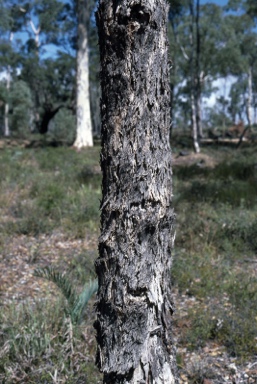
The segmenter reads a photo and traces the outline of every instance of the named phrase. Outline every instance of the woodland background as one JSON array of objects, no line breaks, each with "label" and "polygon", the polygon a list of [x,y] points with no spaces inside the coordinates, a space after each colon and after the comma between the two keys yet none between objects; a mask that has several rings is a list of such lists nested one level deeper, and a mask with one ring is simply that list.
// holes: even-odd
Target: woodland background
[{"label": "woodland background", "polygon": [[[101,174],[99,164],[100,113],[99,62],[96,27],[94,17],[96,3],[92,2],[88,22],[90,93],[94,146],[77,152],[72,146],[76,135],[76,95],[77,3],[52,0],[24,2],[0,0],[0,126],[1,130],[0,155],[0,383],[99,383],[101,377],[94,365],[95,347],[94,329],[94,261],[96,257],[99,232],[99,201],[101,197]],[[256,158],[257,80],[257,7],[255,1],[232,0],[224,8],[211,2],[203,4],[192,0],[172,1],[168,24],[170,51],[171,114],[173,121],[171,129],[171,144],[173,156],[173,193],[177,222],[172,274],[173,296],[175,302],[174,331],[181,382],[190,384],[257,383],[257,280],[256,276],[257,258],[257,162]],[[41,133],[45,115],[51,116],[45,133]],[[5,130],[6,104],[8,108],[9,134]],[[38,44],[32,24],[35,30],[40,30]],[[201,152],[195,154],[198,142]]]},{"label": "woodland background", "polygon": [[[256,5],[253,0],[230,0],[227,5],[222,7],[213,2],[203,3],[195,0],[172,0],[169,14],[168,29],[170,45],[171,116],[173,121],[172,132],[188,132],[195,129],[195,141],[204,136],[225,134],[227,128],[241,122],[251,126],[257,123],[257,54]],[[32,2],[8,0],[0,0],[0,134],[26,138],[32,133],[41,133],[70,144],[74,140],[76,133],[76,53],[79,48],[77,27],[82,1],[37,0]],[[100,137],[100,120],[99,101],[100,97],[99,76],[99,56],[96,25],[94,15],[97,5],[96,1],[90,0],[87,4],[88,11],[86,27],[88,42],[90,85],[90,100],[94,138]],[[5,109],[8,103],[9,129],[5,127]]]}]

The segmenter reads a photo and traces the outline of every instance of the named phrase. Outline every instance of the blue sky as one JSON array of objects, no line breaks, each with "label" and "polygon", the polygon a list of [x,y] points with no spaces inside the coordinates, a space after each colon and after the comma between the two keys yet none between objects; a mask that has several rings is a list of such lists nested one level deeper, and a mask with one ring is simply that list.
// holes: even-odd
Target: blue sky
[{"label": "blue sky", "polygon": [[201,0],[200,2],[201,4],[210,3],[214,3],[218,5],[222,6],[226,5],[228,1],[226,0]]}]

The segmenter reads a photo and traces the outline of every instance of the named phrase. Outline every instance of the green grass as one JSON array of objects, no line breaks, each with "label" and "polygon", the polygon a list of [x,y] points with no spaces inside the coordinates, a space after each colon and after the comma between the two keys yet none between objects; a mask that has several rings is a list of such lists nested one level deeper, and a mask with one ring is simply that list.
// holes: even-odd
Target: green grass
[{"label": "green grass", "polygon": [[[1,213],[0,228],[1,233],[0,247],[5,254],[5,245],[24,236],[29,238],[32,236],[35,246],[28,257],[35,267],[41,266],[41,244],[55,233],[61,233],[64,239],[70,240],[97,237],[99,229],[99,209],[101,194],[101,176],[92,171],[92,165],[97,166],[99,159],[99,148],[88,149],[79,153],[69,148],[54,148],[46,147],[34,149],[7,149],[0,152],[0,209]],[[70,263],[66,264],[66,269],[77,296],[74,307],[83,299],[81,310],[71,311],[70,317],[67,304],[56,287],[56,298],[51,295],[45,297],[43,301],[27,302],[22,305],[5,305],[0,314],[0,382],[11,384],[18,382],[37,383],[46,383],[59,382],[74,383],[78,380],[88,383],[96,384],[101,377],[94,365],[95,346],[94,333],[92,326],[94,319],[92,304],[86,309],[85,304],[88,298],[84,295],[88,292],[83,289],[84,284],[94,278],[94,260],[97,255],[97,249],[69,255]],[[78,324],[83,319],[87,322],[81,325]],[[60,250],[60,262],[63,263]],[[74,313],[79,318],[73,318]],[[74,323],[70,322],[71,316]],[[53,253],[57,252],[53,247]],[[90,331],[86,331],[89,326]]]},{"label": "green grass", "polygon": [[188,346],[193,350],[203,347],[207,342],[213,340],[225,346],[230,354],[243,360],[248,358],[257,353],[257,309],[256,305],[257,295],[257,279],[253,269],[256,265],[257,237],[257,177],[256,160],[253,154],[253,148],[240,151],[231,151],[227,154],[222,155],[223,161],[213,169],[201,168],[196,166],[186,167],[181,167],[175,171],[174,190],[177,219],[177,234],[174,253],[173,274],[174,285],[178,287],[180,292],[189,296],[193,296],[200,300],[198,306],[187,315],[191,325],[181,339],[181,343]]},{"label": "green grass", "polygon": [[1,332],[0,337],[1,346],[0,361],[0,382],[9,384],[18,382],[35,383],[54,383],[53,377],[67,383],[74,383],[83,378],[83,382],[95,384],[100,380],[100,375],[95,368],[93,355],[95,347],[91,337],[85,341],[85,329],[81,327],[74,327],[68,319],[64,319],[64,309],[62,299],[53,302],[47,301],[31,304],[26,304],[19,306],[11,306],[6,309],[5,313],[1,312],[0,317]]},{"label": "green grass", "polygon": [[[0,207],[8,207],[8,214],[10,219],[1,225],[2,232],[13,233],[37,236],[41,233],[49,234],[54,229],[64,231],[71,236],[84,238],[86,231],[97,231],[99,220],[99,201],[101,197],[100,176],[87,172],[91,165],[98,164],[99,149],[90,149],[79,154],[68,148],[43,148],[35,150],[8,150],[0,153],[0,173],[5,176],[1,179],[2,195],[0,199]],[[9,197],[13,195],[13,200]]]}]

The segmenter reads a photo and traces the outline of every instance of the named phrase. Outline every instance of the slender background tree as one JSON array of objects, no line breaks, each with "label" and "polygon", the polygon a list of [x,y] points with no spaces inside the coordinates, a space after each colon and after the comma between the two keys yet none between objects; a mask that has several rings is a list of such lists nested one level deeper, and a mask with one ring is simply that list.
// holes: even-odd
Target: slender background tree
[{"label": "slender background tree", "polygon": [[92,123],[90,105],[89,76],[89,43],[88,32],[91,14],[90,11],[90,1],[86,0],[76,0],[77,18],[77,59],[76,82],[76,112],[77,120],[76,139],[73,146],[78,149],[93,146],[93,140]]}]

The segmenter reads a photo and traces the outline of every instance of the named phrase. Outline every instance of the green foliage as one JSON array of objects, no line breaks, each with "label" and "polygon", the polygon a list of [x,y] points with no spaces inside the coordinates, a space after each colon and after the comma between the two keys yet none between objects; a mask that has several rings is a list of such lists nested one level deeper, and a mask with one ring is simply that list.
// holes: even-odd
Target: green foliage
[{"label": "green foliage", "polygon": [[47,267],[43,268],[35,269],[34,274],[36,276],[45,278],[56,284],[66,299],[68,304],[67,312],[70,317],[73,324],[80,324],[83,320],[84,313],[89,300],[92,296],[97,291],[98,287],[98,283],[96,279],[86,284],[85,285],[81,293],[78,295],[73,288],[71,283],[67,276],[62,273],[51,267]]},{"label": "green foliage", "polygon": [[48,135],[52,139],[58,142],[62,142],[62,143],[70,145],[74,142],[75,138],[76,128],[76,119],[75,117],[69,110],[65,109],[60,109],[58,113],[55,116],[50,127]]},{"label": "green foliage", "polygon": [[3,81],[0,81],[0,101],[4,103],[7,101],[8,97],[6,89],[6,86]]},{"label": "green foliage", "polygon": [[[51,216],[58,215],[58,210],[61,205],[62,205],[65,195],[65,193],[61,185],[59,185],[55,183],[54,184],[52,180],[50,182],[46,182],[41,188],[40,192],[38,191],[36,195],[37,199],[36,200],[36,204],[39,210],[42,210],[46,216]],[[36,188],[35,184],[34,187],[31,191],[32,197],[36,189]]]},{"label": "green foliage", "polygon": [[11,131],[17,132],[21,135],[26,136],[28,133],[30,128],[29,123],[31,119],[32,109],[32,98],[30,90],[27,84],[24,81],[20,80],[13,83],[11,88],[10,95],[10,106],[12,110],[11,121]]}]

